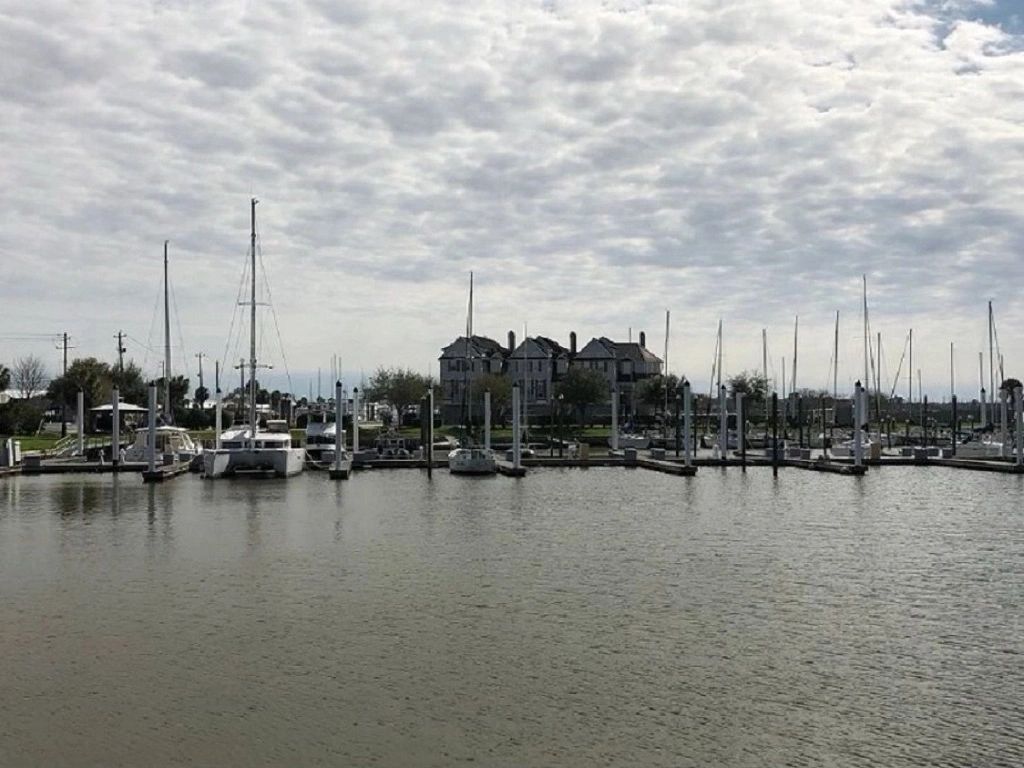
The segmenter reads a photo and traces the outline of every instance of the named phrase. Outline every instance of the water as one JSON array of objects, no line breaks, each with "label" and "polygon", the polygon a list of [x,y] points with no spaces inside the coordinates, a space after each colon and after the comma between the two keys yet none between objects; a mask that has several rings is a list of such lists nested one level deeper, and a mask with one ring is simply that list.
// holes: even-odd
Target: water
[{"label": "water", "polygon": [[670,766],[1017,766],[1024,762],[1024,479],[920,467],[873,470],[862,479],[787,470],[774,482],[769,470],[703,470],[693,479],[611,468],[534,471],[526,480],[461,478],[409,470],[365,472],[342,484],[313,473],[288,481],[206,481],[186,476],[162,486],[143,486],[138,476],[7,478],[0,486],[0,765],[303,765]]}]

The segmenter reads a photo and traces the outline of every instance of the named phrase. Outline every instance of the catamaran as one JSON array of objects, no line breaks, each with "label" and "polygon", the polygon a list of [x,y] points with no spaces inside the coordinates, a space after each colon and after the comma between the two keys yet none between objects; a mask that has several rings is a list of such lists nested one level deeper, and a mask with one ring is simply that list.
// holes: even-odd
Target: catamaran
[{"label": "catamaran", "polygon": [[251,198],[251,270],[250,333],[249,385],[250,389],[248,423],[229,427],[219,437],[217,447],[203,452],[204,473],[209,479],[240,474],[272,474],[282,478],[300,473],[304,466],[305,450],[293,445],[287,422],[283,420],[267,420],[264,428],[260,426],[257,413],[256,298],[256,198]]}]

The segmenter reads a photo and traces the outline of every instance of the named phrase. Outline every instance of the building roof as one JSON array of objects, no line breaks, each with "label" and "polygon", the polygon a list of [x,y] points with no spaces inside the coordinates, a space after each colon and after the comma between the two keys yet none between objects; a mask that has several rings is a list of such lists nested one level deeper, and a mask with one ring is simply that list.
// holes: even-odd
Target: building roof
[{"label": "building roof", "polygon": [[606,359],[629,360],[636,362],[653,363],[658,363],[662,362],[660,358],[636,342],[615,342],[606,337],[597,337],[590,340],[577,355],[578,358],[587,359]]},{"label": "building roof", "polygon": [[568,356],[570,351],[563,347],[555,341],[547,337],[539,336],[525,338],[516,348],[514,352],[509,355],[510,359],[519,358],[524,357],[524,345],[531,344],[536,348],[535,352],[526,347],[525,348],[527,358],[533,357],[534,358],[540,357],[544,358]]},{"label": "building roof", "polygon": [[[470,353],[474,358],[491,357],[503,357],[506,353],[505,348],[496,341],[488,337],[473,335],[471,339]],[[467,357],[466,346],[466,336],[460,336],[442,350],[441,358],[463,358]]]}]

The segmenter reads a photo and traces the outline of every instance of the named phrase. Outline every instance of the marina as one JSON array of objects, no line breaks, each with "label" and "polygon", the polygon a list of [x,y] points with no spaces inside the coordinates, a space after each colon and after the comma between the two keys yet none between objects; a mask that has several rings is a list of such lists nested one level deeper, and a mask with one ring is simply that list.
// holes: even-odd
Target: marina
[{"label": "marina", "polygon": [[195,474],[147,487],[126,476],[15,476],[0,484],[0,641],[6,656],[0,671],[0,739],[8,764],[22,755],[73,754],[83,764],[245,763],[558,765],[635,764],[666,766],[773,764],[917,766],[941,754],[948,764],[1014,764],[1024,755],[1019,728],[1021,677],[1018,597],[1024,590],[1024,479],[962,472],[950,468],[873,470],[852,482],[807,472],[772,473],[769,467],[704,471],[691,478],[607,467],[576,470],[536,465],[526,479],[368,470],[336,484],[320,471],[286,479],[204,481]]}]

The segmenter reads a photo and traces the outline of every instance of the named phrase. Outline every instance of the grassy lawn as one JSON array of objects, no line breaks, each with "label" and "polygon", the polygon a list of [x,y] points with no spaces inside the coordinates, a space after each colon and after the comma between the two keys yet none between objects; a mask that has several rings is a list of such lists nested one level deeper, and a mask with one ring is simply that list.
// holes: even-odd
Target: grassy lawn
[{"label": "grassy lawn", "polygon": [[41,451],[50,449],[57,441],[61,439],[59,435],[25,436],[16,435],[14,436],[0,436],[0,440],[5,440],[9,437],[21,442],[21,449],[23,452],[30,451]]}]

